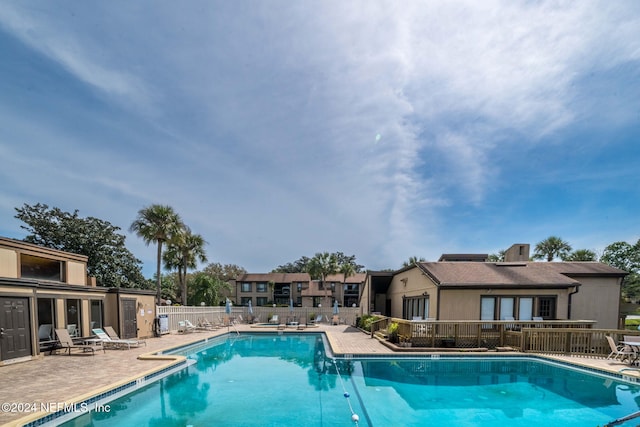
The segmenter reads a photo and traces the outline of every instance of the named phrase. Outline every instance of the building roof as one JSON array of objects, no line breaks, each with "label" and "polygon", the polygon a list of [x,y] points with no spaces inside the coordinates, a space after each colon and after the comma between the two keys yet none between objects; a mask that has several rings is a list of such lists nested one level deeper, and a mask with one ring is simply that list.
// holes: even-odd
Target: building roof
[{"label": "building roof", "polygon": [[277,283],[309,282],[311,279],[308,273],[248,273],[238,277],[236,282],[268,282],[272,281],[275,283]]},{"label": "building roof", "polygon": [[578,285],[580,282],[572,277],[599,276],[624,277],[625,272],[602,263],[592,262],[514,262],[510,263],[476,262],[423,262],[418,265],[439,287],[484,287],[488,286],[497,287],[527,286],[536,287],[569,287]]},{"label": "building roof", "polygon": [[64,251],[50,248],[35,244],[19,240],[3,237],[0,236],[0,247],[2,247],[17,250],[21,252],[50,259],[63,260],[70,260],[87,263],[88,258],[87,256]]},{"label": "building roof", "polygon": [[343,274],[338,274],[330,275],[326,276],[325,281],[326,282],[352,283],[356,284],[363,283],[366,279],[367,273],[355,273],[355,274],[346,278],[346,281]]}]

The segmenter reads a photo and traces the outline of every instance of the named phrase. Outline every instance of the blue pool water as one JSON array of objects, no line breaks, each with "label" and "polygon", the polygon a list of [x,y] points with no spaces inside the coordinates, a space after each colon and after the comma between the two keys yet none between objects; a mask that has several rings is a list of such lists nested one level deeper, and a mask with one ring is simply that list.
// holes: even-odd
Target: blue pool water
[{"label": "blue pool water", "polygon": [[[267,334],[232,335],[176,351],[196,361],[190,366],[109,403],[110,412],[85,414],[64,424],[68,426],[210,426],[353,426],[352,414],[357,413],[361,427],[400,426],[600,426],[638,410],[640,387],[617,379],[566,368],[531,358],[403,358],[335,359],[326,353],[322,335],[318,334]],[[622,426],[638,425],[637,420]]]}]

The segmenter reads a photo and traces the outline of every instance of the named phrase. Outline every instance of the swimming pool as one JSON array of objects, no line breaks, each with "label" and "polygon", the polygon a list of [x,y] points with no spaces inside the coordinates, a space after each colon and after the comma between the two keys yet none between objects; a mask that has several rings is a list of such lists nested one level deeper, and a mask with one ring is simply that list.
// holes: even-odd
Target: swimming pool
[{"label": "swimming pool", "polygon": [[259,333],[226,336],[174,351],[193,360],[192,365],[111,402],[109,413],[87,413],[62,425],[73,426],[149,425],[155,426],[353,426],[352,414],[359,416],[359,426],[540,426],[544,425],[583,426],[600,426],[638,410],[636,398],[640,399],[640,386],[621,379],[574,369],[528,357],[347,358],[333,358],[328,351],[322,334],[293,334]]}]

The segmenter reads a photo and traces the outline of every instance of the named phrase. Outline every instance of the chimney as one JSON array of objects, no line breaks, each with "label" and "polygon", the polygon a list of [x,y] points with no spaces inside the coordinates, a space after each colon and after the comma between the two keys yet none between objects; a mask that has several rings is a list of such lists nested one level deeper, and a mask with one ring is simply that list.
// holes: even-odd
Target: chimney
[{"label": "chimney", "polygon": [[505,251],[504,262],[523,262],[529,261],[530,244],[515,244]]}]

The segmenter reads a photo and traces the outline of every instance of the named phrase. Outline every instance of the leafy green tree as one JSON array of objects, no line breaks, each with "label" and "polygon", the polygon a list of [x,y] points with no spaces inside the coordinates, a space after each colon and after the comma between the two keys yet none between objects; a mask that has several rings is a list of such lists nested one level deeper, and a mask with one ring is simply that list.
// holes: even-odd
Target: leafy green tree
[{"label": "leafy green tree", "polygon": [[179,282],[181,291],[181,300],[183,305],[187,305],[187,275],[188,269],[192,269],[196,268],[199,262],[206,262],[207,259],[204,247],[206,243],[202,236],[197,234],[193,234],[188,226],[184,226],[179,232],[174,234],[171,239],[167,242],[167,249],[163,257],[165,268],[169,269],[177,269]]},{"label": "leafy green tree", "polygon": [[175,233],[179,232],[183,225],[179,215],[169,206],[155,204],[139,210],[137,217],[130,226],[130,231],[141,237],[147,246],[153,242],[157,244],[157,269],[156,273],[157,281],[157,304],[160,305],[161,293],[161,273],[162,247]]},{"label": "leafy green tree", "polygon": [[631,273],[626,276],[622,286],[622,294],[626,297],[633,301],[637,301],[640,300],[640,273]]},{"label": "leafy green tree", "polygon": [[218,305],[222,299],[223,292],[224,290],[231,291],[231,285],[226,281],[219,277],[216,277],[202,271],[191,274],[189,287],[192,291],[192,295],[191,298],[197,302],[203,302],[208,306]]},{"label": "leafy green tree", "polygon": [[[293,262],[281,265],[271,272],[288,273],[309,273],[312,267],[312,261],[319,255],[317,254],[312,258],[304,256]],[[338,270],[345,264],[352,264],[355,274],[364,271],[364,266],[357,263],[355,255],[346,255],[341,252],[334,252],[329,255],[339,267]],[[326,251],[325,254],[329,254]]]},{"label": "leafy green tree", "polygon": [[[161,296],[165,299],[174,302],[178,300],[177,297],[179,294],[179,286],[176,272],[169,272],[171,273],[161,275]],[[144,289],[154,290],[157,285],[157,279],[154,272],[153,278],[147,280],[147,284]]]},{"label": "leafy green tree", "polygon": [[583,262],[596,261],[597,259],[595,252],[587,249],[579,249],[563,256],[562,259],[563,261],[572,262],[578,261],[579,262]]},{"label": "leafy green tree", "polygon": [[403,262],[403,263],[402,267],[405,268],[411,266],[412,266],[417,263],[423,262],[427,261],[425,259],[421,257],[419,258],[416,256],[411,256],[407,261]]},{"label": "leafy green tree", "polygon": [[100,219],[92,217],[83,218],[78,215],[78,210],[70,213],[55,207],[50,209],[48,205],[39,203],[35,205],[24,204],[21,208],[14,208],[17,212],[15,217],[25,223],[21,228],[27,230],[30,234],[25,237],[24,241],[50,248],[87,256],[87,271],[90,276],[95,277],[99,285],[109,287],[144,288],[146,282],[141,270],[141,261],[134,256],[125,246],[126,237],[119,233],[120,228]]},{"label": "leafy green tree", "polygon": [[600,261],[616,268],[632,273],[639,272],[640,270],[640,240],[634,245],[621,241],[612,243],[605,248],[601,257]]},{"label": "leafy green tree", "polygon": [[235,280],[239,277],[247,273],[246,269],[240,266],[233,264],[210,263],[202,270],[206,273],[212,276],[220,279],[226,282],[233,280]]},{"label": "leafy green tree", "polygon": [[345,264],[349,264],[353,266],[354,273],[359,273],[364,271],[364,266],[357,263],[355,255],[346,255],[339,251],[332,254],[335,258],[338,265],[342,268]]},{"label": "leafy green tree", "polygon": [[567,242],[556,236],[551,236],[546,239],[536,244],[533,256],[534,259],[546,259],[546,261],[550,262],[559,257],[562,258],[571,252],[572,248]]},{"label": "leafy green tree", "polygon": [[278,273],[301,273],[308,272],[309,264],[311,260],[309,257],[304,256],[299,259],[293,262],[281,265],[277,267],[271,272]]},{"label": "leafy green tree", "polygon": [[600,261],[614,267],[625,271],[629,273],[622,282],[622,295],[630,299],[636,301],[640,298],[640,240],[634,245],[621,241],[612,243],[605,248],[601,257]]}]

